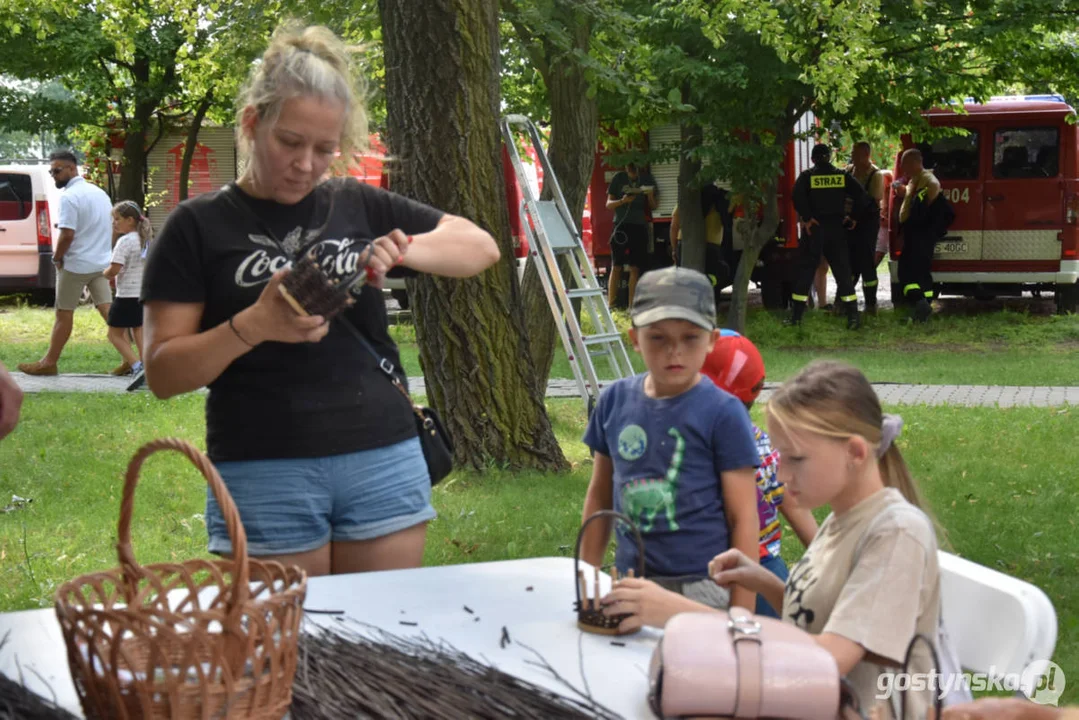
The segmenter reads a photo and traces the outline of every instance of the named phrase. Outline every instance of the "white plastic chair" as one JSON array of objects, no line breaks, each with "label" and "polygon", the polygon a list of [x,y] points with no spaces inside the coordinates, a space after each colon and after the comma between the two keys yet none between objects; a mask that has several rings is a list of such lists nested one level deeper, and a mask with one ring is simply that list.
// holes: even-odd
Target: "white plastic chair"
[{"label": "white plastic chair", "polygon": [[1014,673],[1019,676],[1028,664],[1036,660],[1051,660],[1056,643],[1058,626],[1055,610],[1048,596],[1034,585],[940,550],[939,559],[944,619],[962,667],[973,672]]}]

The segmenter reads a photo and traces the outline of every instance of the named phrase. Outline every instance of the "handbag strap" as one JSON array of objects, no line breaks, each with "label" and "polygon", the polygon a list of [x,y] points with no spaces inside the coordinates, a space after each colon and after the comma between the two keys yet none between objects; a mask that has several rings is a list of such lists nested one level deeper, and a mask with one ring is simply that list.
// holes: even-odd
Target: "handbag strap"
[{"label": "handbag strap", "polygon": [[[932,672],[939,674],[941,668],[937,650],[933,642],[923,634],[915,633],[908,645],[904,659],[902,673],[909,677],[911,659],[914,647],[920,640],[929,648],[932,656],[933,666]],[[934,693],[934,716],[937,720],[941,717],[943,702],[942,693],[930,686],[929,691]],[[898,720],[906,720],[907,696],[911,690],[900,690],[900,706]]]},{"label": "handbag strap", "polygon": [[[354,325],[344,315],[339,314],[330,320],[337,321],[340,326],[345,328],[374,358],[378,367],[401,393],[414,411],[418,411],[406,387],[399,377],[395,365],[387,358],[381,355]],[[286,256],[290,255],[283,244],[266,224],[239,196],[239,192],[232,183],[223,187],[223,195],[233,206],[237,208],[267,236]],[[328,225],[334,208],[333,195],[331,191],[330,207],[326,219],[315,240],[319,239]]]},{"label": "handbag strap", "polygon": [[380,354],[351,321],[339,314],[334,319],[352,335],[374,358],[378,367],[387,377],[392,384],[397,388],[413,407],[415,406],[407,389],[401,381],[396,368],[392,361]]}]

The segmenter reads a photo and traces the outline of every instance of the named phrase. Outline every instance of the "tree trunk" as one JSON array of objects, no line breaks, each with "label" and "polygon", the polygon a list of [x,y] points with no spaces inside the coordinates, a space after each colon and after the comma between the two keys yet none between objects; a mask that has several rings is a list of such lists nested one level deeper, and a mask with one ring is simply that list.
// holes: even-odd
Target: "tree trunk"
[{"label": "tree trunk", "polygon": [[700,188],[699,173],[702,165],[695,152],[703,143],[703,129],[698,125],[687,125],[682,127],[682,148],[680,153],[678,187],[678,208],[681,232],[681,250],[682,266],[702,272],[705,272],[705,230]]},{"label": "tree trunk", "polygon": [[196,149],[198,136],[205,116],[213,103],[213,91],[211,88],[202,99],[199,104],[194,115],[187,133],[179,180],[179,198],[181,202],[188,198],[190,166]]},{"label": "tree trunk", "polygon": [[506,211],[498,128],[499,90],[498,4],[484,0],[380,0],[386,71],[387,122],[394,164],[393,191],[477,222],[498,239],[502,260],[479,277],[462,280],[424,276],[408,282],[429,399],[442,415],[455,442],[458,464],[480,470],[493,465],[516,469],[565,470],[568,466],[545,411],[544,396],[538,389],[527,340]]},{"label": "tree trunk", "polygon": [[141,123],[137,120],[126,130],[124,143],[120,177],[115,201],[132,200],[142,207],[144,203],[144,171],[146,164],[146,153],[145,149],[146,127],[151,115],[147,114],[145,123]]},{"label": "tree trunk", "polygon": [[751,276],[761,252],[767,243],[774,238],[779,222],[776,181],[772,180],[762,188],[764,192],[763,209],[763,220],[759,224],[747,212],[747,221],[754,223],[752,232],[746,242],[741,256],[732,286],[732,296],[726,327],[744,334],[748,299],[748,288]]},{"label": "tree trunk", "polygon": [[[134,103],[134,111],[126,124],[120,180],[115,201],[131,200],[144,208],[145,192],[144,179],[147,155],[147,135],[156,105],[155,100],[140,93]],[[132,75],[137,86],[150,87],[150,61],[143,57],[137,57],[132,67]]]},{"label": "tree trunk", "polygon": [[[543,76],[550,105],[551,131],[548,152],[550,163],[579,233],[582,228],[582,217],[593,169],[598,129],[598,113],[596,101],[588,97],[589,84],[580,64],[573,60],[556,57],[551,46],[544,41],[545,64]],[[560,341],[551,311],[532,257],[529,256],[523,279],[523,288],[528,336],[539,383],[545,388],[549,377],[555,348]],[[589,48],[591,29],[586,19],[568,10],[560,15],[573,27],[566,28],[574,35],[577,49],[587,52]],[[565,283],[571,276],[567,261],[560,261],[559,268]],[[545,181],[540,197],[545,200],[554,199],[551,190]],[[577,300],[572,304],[577,317],[581,318],[581,302]]]}]

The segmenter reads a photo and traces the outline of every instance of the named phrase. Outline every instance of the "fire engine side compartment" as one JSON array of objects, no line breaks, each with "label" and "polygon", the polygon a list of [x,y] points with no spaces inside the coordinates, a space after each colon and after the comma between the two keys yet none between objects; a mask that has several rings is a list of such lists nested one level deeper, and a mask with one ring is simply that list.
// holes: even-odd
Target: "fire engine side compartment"
[{"label": "fire engine side compartment", "polygon": [[[1079,180],[1077,128],[1065,121],[1072,109],[1061,101],[1034,97],[1002,99],[982,105],[966,105],[967,114],[957,114],[948,109],[927,112],[933,126],[961,127],[977,134],[977,172],[968,172],[972,153],[967,154],[968,165],[954,162],[954,151],[941,152],[941,146],[921,145],[931,155],[925,164],[937,173],[944,194],[956,211],[956,220],[936,248],[932,268],[937,294],[956,294],[984,298],[1045,290],[1057,292],[1058,308],[1074,311],[1077,297],[1079,230],[1075,220],[1079,207]],[[897,231],[899,202],[895,200],[890,224],[892,289],[894,301],[899,299],[897,263],[902,251],[902,240]],[[1056,154],[1046,145],[1036,146],[1031,137],[1056,138]],[[903,149],[914,146],[910,136],[903,136]]]}]

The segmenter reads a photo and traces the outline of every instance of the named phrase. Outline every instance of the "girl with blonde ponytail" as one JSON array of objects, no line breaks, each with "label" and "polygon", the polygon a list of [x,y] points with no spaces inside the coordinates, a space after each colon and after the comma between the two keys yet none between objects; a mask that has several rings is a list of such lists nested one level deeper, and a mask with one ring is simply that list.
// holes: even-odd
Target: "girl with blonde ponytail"
[{"label": "girl with blonde ponytail", "polygon": [[[116,204],[112,212],[114,235],[120,235],[114,246],[111,264],[104,272],[105,277],[116,282],[116,295],[108,316],[108,338],[124,359],[122,364],[112,371],[113,375],[138,374],[142,368],[143,337],[142,333],[143,313],[139,297],[147,249],[153,234],[152,225],[136,202],[125,200]],[[138,355],[131,351],[132,339],[135,344]]]},{"label": "girl with blonde ponytail", "polygon": [[[782,608],[781,618],[810,633],[833,657],[859,698],[863,711],[875,708],[880,717],[892,717],[891,707],[879,697],[892,672],[903,664],[908,646],[916,632],[936,640],[941,606],[935,523],[895,442],[902,429],[901,417],[884,414],[872,386],[860,371],[843,363],[824,361],[811,364],[786,383],[771,398],[766,409],[768,431],[780,456],[778,477],[800,506],[814,508],[829,506],[831,511],[800,561],[791,570],[786,584],[734,550],[715,557],[709,572],[720,586],[739,584],[764,595],[773,606]],[[918,644],[910,663],[911,673],[927,673],[937,669],[923,643]],[[934,693],[909,693],[917,718],[925,717]]]}]

